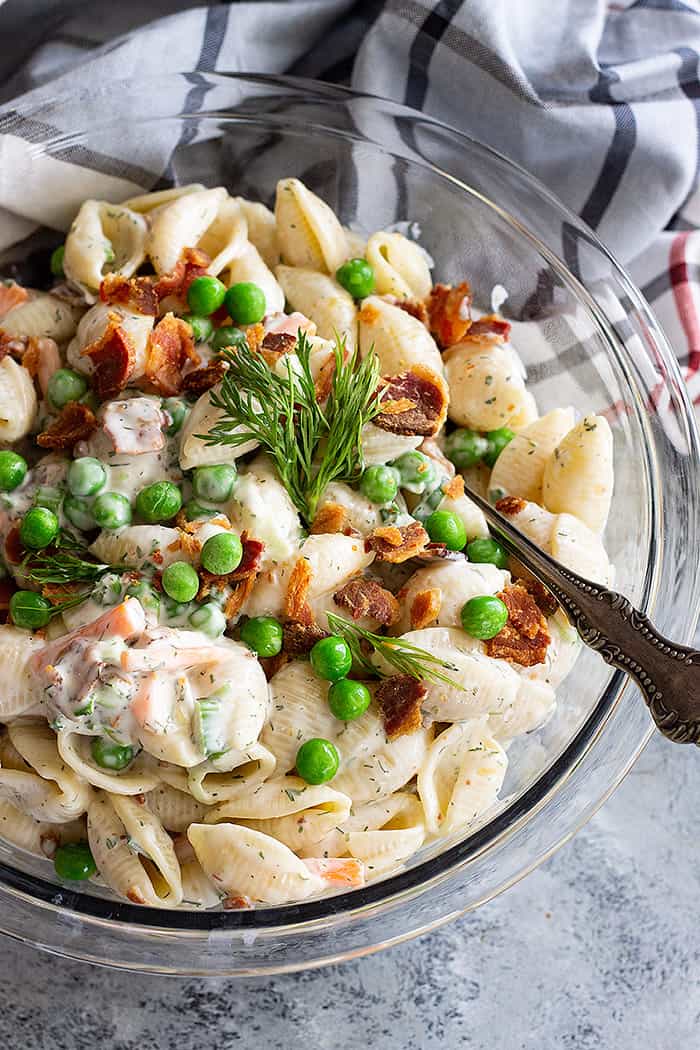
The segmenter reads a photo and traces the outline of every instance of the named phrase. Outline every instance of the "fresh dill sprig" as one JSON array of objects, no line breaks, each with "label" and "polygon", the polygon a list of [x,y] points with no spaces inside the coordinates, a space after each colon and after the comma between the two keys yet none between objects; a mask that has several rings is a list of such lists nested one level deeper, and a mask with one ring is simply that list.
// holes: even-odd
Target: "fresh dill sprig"
[{"label": "fresh dill sprig", "polygon": [[443,683],[464,691],[464,686],[450,678],[444,671],[458,671],[456,666],[403,639],[385,636],[368,631],[333,613],[328,612],[327,617],[331,630],[346,641],[356,662],[366,671],[375,675],[387,677],[370,659],[370,655],[376,653],[401,674],[405,674],[417,679]]},{"label": "fresh dill sprig", "polygon": [[211,403],[222,411],[222,418],[207,434],[197,435],[209,445],[231,445],[235,448],[253,440],[272,456],[280,478],[295,506],[308,524],[312,522],[324,490],[331,481],[356,482],[364,466],[361,444],[361,429],[379,413],[379,362],[373,351],[361,360],[357,349],[346,356],[344,340],[337,337],[334,348],[335,368],[325,407],[320,404],[311,365],[312,346],[304,333],[299,330],[295,354],[285,356],[286,374],[280,374],[271,368],[262,355],[251,351],[246,344],[236,349],[228,348],[223,354],[229,365],[218,393],[211,393]]},{"label": "fresh dill sprig", "polygon": [[56,542],[50,547],[28,553],[22,560],[20,568],[27,580],[38,586],[49,584],[60,585],[95,582],[108,572],[117,572],[124,571],[125,567],[108,565],[92,559],[88,549],[80,544],[70,533],[61,532]]}]

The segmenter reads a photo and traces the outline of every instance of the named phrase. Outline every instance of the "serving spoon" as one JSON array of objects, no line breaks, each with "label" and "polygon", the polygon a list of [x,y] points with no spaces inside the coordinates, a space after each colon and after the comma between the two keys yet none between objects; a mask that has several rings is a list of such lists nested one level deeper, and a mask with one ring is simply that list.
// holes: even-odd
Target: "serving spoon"
[{"label": "serving spoon", "polygon": [[465,493],[481,509],[494,534],[506,550],[513,554],[556,598],[585,644],[599,653],[607,663],[629,675],[640,688],[656,726],[669,739],[677,743],[700,743],[700,651],[674,643],[661,635],[645,614],[636,609],[624,595],[579,576],[546,554],[484,499],[465,484]]}]

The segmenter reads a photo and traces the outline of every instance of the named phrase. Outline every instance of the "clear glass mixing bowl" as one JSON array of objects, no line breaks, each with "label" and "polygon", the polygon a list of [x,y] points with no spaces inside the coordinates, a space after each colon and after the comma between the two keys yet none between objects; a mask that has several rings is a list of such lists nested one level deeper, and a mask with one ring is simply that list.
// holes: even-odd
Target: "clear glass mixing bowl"
[{"label": "clear glass mixing bowl", "polygon": [[[80,95],[60,98],[35,110],[1,115],[0,130],[7,133],[0,155],[0,206],[45,225],[64,230],[84,197],[120,200],[144,188],[196,181],[271,202],[278,177],[297,176],[328,201],[346,224],[369,232],[406,219],[417,222],[440,281],[470,280],[477,304],[488,309],[494,284],[508,291],[504,312],[518,323],[514,337],[542,411],[572,402],[579,410],[607,411],[615,436],[616,487],[606,545],[617,568],[617,585],[670,636],[685,643],[694,635],[699,587],[698,439],[694,419],[673,354],[641,295],[592,233],[531,177],[501,156],[436,121],[392,103],[311,82],[283,78],[197,74],[101,86]],[[486,901],[532,869],[577,831],[625,775],[651,732],[647,711],[635,688],[588,650],[560,689],[556,715],[543,731],[513,745],[504,800],[486,823],[462,838],[429,846],[396,875],[352,893],[290,906],[212,913],[143,909],[118,901],[94,885],[77,890],[57,885],[49,863],[0,844],[0,930],[63,955],[145,971],[200,974],[251,974],[296,969],[348,958],[425,931]],[[10,252],[31,281],[33,265],[53,236],[44,229]]]}]

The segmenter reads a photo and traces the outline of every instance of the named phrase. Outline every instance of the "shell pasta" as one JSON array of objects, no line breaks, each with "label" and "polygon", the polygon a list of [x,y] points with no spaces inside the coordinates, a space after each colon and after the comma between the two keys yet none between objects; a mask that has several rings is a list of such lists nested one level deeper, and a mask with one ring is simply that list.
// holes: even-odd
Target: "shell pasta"
[{"label": "shell pasta", "polygon": [[95,880],[132,904],[162,908],[250,908],[283,905],[352,890],[400,871],[420,850],[472,832],[497,810],[514,740],[545,725],[581,646],[562,610],[495,541],[464,483],[484,494],[535,543],[573,570],[603,584],[613,579],[603,537],[613,494],[613,435],[604,417],[562,406],[540,415],[505,318],[476,309],[468,283],[442,285],[422,244],[393,229],[349,231],[330,207],[297,178],[283,178],[267,205],[195,183],[122,201],[85,200],[52,260],[53,288],[38,290],[6,282],[0,306],[0,529],[5,574],[0,632],[0,839],[52,862],[61,881]]}]

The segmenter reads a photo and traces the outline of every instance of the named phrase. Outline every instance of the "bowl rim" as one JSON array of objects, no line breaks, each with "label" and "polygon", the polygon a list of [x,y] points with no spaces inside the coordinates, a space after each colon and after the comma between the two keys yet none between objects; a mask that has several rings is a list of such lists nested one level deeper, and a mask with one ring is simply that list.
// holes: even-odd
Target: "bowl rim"
[{"label": "bowl rim", "polygon": [[[632,684],[616,670],[586,720],[553,761],[525,790],[481,827],[452,846],[406,870],[356,890],[314,900],[247,911],[183,911],[152,908],[83,893],[18,870],[0,860],[1,891],[29,903],[122,930],[129,926],[142,933],[159,930],[206,936],[210,931],[253,929],[262,933],[312,927],[336,918],[357,919],[377,905],[402,904],[452,876],[463,866],[514,831],[549,801],[604,730],[611,714]],[[594,247],[607,260],[632,305],[652,331],[666,372],[663,382],[672,384],[682,403],[695,463],[700,462],[700,441],[695,416],[677,360],[642,293],[592,229],[526,169],[492,147],[442,121],[390,99],[338,85],[295,76],[217,71],[196,74],[214,82],[240,81],[288,90],[329,102],[363,99],[391,108],[391,112],[439,128],[466,149],[490,156],[525,182],[558,213],[559,217],[587,236]],[[542,256],[555,264],[563,277],[587,300],[590,295],[567,264],[514,216],[463,181],[424,158],[410,160],[451,181],[463,191],[477,196],[533,241]],[[524,876],[578,832],[620,783],[654,732],[652,724],[633,749],[627,763],[579,821],[524,870],[488,894],[487,900]],[[25,119],[83,98],[88,92],[84,89],[64,92],[27,106],[8,104],[6,111]],[[99,90],[177,80],[193,74],[173,72],[159,76],[104,82]],[[236,111],[205,108],[176,114],[169,119],[236,119]],[[650,559],[640,604],[647,613],[654,605],[656,559]],[[90,126],[68,133],[56,131],[56,137],[36,144],[46,151],[56,139],[67,144],[87,131]],[[683,642],[692,638],[700,611],[692,610]],[[394,156],[402,154],[361,134],[357,138]],[[621,342],[608,321],[602,327],[616,344]],[[143,123],[168,119],[161,116],[144,116]],[[657,505],[650,510],[657,517],[661,510]],[[651,529],[650,548],[656,543]]]}]

